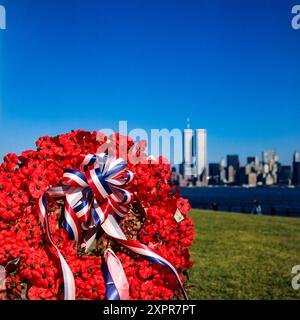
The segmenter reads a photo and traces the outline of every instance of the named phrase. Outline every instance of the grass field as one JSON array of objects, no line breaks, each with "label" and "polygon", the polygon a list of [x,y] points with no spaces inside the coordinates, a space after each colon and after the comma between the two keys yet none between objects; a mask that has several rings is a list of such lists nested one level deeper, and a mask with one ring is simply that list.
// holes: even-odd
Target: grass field
[{"label": "grass field", "polygon": [[292,275],[291,270],[294,265],[300,265],[300,219],[280,217],[260,216],[232,213],[217,213],[208,211],[192,210],[191,215],[195,223],[195,239],[191,250],[192,260],[196,263],[189,274],[191,287],[189,295],[191,299],[300,299],[300,289],[294,290],[291,285]]}]

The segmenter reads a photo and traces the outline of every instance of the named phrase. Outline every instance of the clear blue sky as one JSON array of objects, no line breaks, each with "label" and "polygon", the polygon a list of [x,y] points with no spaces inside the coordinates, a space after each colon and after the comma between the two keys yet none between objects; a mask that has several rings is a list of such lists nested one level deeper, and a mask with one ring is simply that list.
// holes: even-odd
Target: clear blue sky
[{"label": "clear blue sky", "polygon": [[247,155],[260,154],[263,149],[276,149],[284,163],[290,163],[294,149],[300,150],[300,30],[296,31],[291,28],[291,7],[300,1],[278,0],[254,0],[250,1],[216,0],[197,1],[181,0],[124,0],[120,1],[84,0],[0,0],[7,10],[7,31],[0,30],[0,156],[10,151],[18,152],[31,147],[39,135],[62,133],[74,128],[95,129],[106,127],[116,128],[118,120],[129,120],[129,128],[184,128],[186,116],[190,116],[192,127],[208,129],[208,141],[209,161],[218,161],[228,153],[239,153],[243,162]]}]

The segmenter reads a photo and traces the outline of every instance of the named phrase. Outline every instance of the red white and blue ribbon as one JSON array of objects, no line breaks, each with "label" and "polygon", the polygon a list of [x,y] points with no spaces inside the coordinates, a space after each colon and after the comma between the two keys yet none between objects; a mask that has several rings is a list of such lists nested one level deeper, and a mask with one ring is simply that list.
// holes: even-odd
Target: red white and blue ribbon
[{"label": "red white and blue ribbon", "polygon": [[[126,169],[126,162],[120,158],[114,158],[104,153],[93,155],[90,154],[82,157],[82,163],[79,171],[68,169],[64,172],[63,179],[63,186],[48,189],[39,200],[37,209],[42,224],[46,230],[46,234],[49,241],[58,253],[63,273],[64,285],[65,290],[64,295],[65,300],[71,300],[75,299],[75,284],[72,272],[53,241],[49,227],[47,209],[46,195],[55,198],[65,196],[64,226],[69,234],[70,239],[74,240],[78,243],[84,243],[86,252],[90,249],[101,227],[106,234],[110,236],[132,251],[142,256],[152,262],[158,263],[170,269],[176,278],[185,299],[188,299],[176,270],[170,263],[148,247],[135,240],[127,240],[123,232],[114,217],[123,218],[129,210],[129,206],[135,195],[129,190],[128,185],[133,180],[133,174]],[[128,299],[129,295],[129,288],[125,273],[120,262],[118,263],[118,259],[110,249],[105,252],[106,268],[105,266],[104,275],[106,279],[107,295],[107,299]]]},{"label": "red white and blue ribbon", "polygon": [[47,211],[46,194],[42,194],[44,195],[39,199],[39,213],[40,219],[46,231],[46,234],[49,241],[56,251],[59,257],[62,271],[63,272],[64,286],[64,299],[67,300],[75,300],[75,283],[73,274],[70,268],[56,245],[53,240],[49,226],[48,219]]},{"label": "red white and blue ribbon", "polygon": [[124,271],[121,262],[115,254],[111,249],[107,249],[104,254],[104,256],[106,263],[104,266],[104,275],[106,286],[106,296],[108,300],[128,300],[129,296],[129,285]]}]

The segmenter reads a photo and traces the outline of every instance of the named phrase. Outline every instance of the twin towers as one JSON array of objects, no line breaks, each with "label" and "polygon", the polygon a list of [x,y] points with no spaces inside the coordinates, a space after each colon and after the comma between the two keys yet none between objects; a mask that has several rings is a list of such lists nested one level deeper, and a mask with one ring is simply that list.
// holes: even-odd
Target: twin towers
[{"label": "twin towers", "polygon": [[190,128],[190,121],[191,120],[187,119],[187,127],[184,131],[184,153],[183,172],[184,180],[188,181],[200,186],[207,185],[208,172],[207,167],[207,133],[206,129],[196,129],[196,133],[194,133],[194,130]]}]

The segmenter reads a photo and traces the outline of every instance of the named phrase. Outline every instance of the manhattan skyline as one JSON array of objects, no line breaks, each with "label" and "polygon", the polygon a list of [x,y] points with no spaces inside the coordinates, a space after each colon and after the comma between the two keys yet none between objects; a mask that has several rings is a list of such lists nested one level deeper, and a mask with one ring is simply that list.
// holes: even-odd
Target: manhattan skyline
[{"label": "manhattan skyline", "polygon": [[283,164],[290,164],[295,150],[300,150],[299,109],[298,103],[300,56],[300,32],[291,28],[293,1],[286,0],[241,2],[233,0],[191,1],[101,1],[74,1],[71,6],[68,1],[1,0],[1,5],[5,5],[7,16],[7,29],[0,32],[0,157],[9,152],[19,153],[23,150],[33,148],[35,140],[41,135],[54,135],[74,129],[98,130],[105,127],[117,130],[118,120],[127,120],[129,129],[142,128],[148,131],[153,128],[185,128],[185,117],[190,117],[192,128],[206,128],[208,133],[208,162],[217,162],[229,154],[239,154],[241,160],[251,155],[260,155],[263,150],[276,150]]}]

